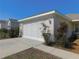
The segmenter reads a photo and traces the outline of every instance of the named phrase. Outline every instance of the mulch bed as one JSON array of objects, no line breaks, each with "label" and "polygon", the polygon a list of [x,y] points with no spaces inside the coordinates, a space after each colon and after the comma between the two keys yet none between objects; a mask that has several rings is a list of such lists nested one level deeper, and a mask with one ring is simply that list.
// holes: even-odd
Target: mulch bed
[{"label": "mulch bed", "polygon": [[58,57],[50,54],[42,51],[34,48],[29,48],[31,49],[28,49],[24,51],[18,53],[4,58],[5,59],[62,59]]}]

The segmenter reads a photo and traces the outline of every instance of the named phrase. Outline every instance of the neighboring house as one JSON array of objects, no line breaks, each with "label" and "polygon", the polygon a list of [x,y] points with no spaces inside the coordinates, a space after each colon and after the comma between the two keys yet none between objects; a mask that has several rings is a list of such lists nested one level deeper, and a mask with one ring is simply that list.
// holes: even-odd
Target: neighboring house
[{"label": "neighboring house", "polygon": [[8,21],[2,20],[0,20],[0,29],[5,29],[3,28],[7,29],[8,27],[7,22],[8,24]]},{"label": "neighboring house", "polygon": [[20,36],[23,35],[21,36],[25,38],[32,39],[42,41],[44,41],[42,34],[42,30],[43,26],[42,27],[43,22],[47,27],[48,25],[51,30],[50,31],[52,35],[52,36],[54,40],[57,29],[61,26],[59,25],[64,22],[68,25],[68,30],[66,34],[67,34],[67,37],[71,36],[73,29],[74,31],[74,26],[72,25],[74,25],[72,21],[70,20],[72,19],[58,12],[54,11],[50,11],[50,12],[45,13],[34,16],[23,19],[19,20],[21,26],[20,27]]},{"label": "neighboring house", "polygon": [[19,22],[17,20],[13,19],[8,19],[10,20],[0,20],[0,29],[14,29],[18,27],[19,27]]}]

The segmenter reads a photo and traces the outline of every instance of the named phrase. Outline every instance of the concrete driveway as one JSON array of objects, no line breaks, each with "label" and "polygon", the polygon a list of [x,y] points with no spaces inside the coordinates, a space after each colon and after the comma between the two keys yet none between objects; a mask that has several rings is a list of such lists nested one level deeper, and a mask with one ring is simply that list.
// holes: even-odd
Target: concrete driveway
[{"label": "concrete driveway", "polygon": [[1,59],[8,56],[15,54],[28,49],[34,47],[32,48],[38,49],[45,52],[50,54],[53,55],[54,55],[63,59],[79,59],[79,54],[78,54],[71,52],[60,49],[48,46],[47,46],[41,43],[44,43],[42,42],[30,39],[20,38],[12,38],[14,39],[10,38],[12,39],[0,40],[0,59]]},{"label": "concrete driveway", "polygon": [[15,38],[11,39],[13,38],[10,39],[0,40],[0,59],[7,56],[18,53],[19,52],[23,51],[32,47],[37,46],[42,43],[42,42],[29,39],[21,38]]}]

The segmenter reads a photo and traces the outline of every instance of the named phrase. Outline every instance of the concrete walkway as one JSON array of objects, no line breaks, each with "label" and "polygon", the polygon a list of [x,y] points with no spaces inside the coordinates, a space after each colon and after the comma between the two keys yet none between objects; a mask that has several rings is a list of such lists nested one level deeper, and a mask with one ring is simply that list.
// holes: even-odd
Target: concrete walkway
[{"label": "concrete walkway", "polygon": [[67,51],[60,49],[59,49],[52,47],[41,44],[41,45],[34,47],[35,48],[48,53],[54,55],[63,59],[79,59],[79,54],[77,54]]},{"label": "concrete walkway", "polygon": [[32,47],[40,50],[48,53],[59,57],[63,59],[79,59],[79,54],[77,54],[63,50],[52,47],[44,45],[45,44],[41,44],[44,42],[36,41],[31,39],[19,38],[14,38],[12,39],[0,40],[0,59],[1,59],[10,55],[12,55],[17,53],[23,51]]}]

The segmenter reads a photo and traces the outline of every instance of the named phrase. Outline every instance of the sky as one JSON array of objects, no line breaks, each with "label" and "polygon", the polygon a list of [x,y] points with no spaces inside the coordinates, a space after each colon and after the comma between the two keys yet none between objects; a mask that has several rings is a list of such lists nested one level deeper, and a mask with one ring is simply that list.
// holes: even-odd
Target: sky
[{"label": "sky", "polygon": [[35,15],[45,12],[53,10],[56,10],[64,14],[79,14],[79,0],[0,0],[0,19],[4,19],[13,18],[18,20],[21,19]]}]

